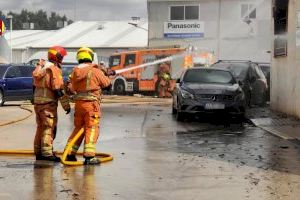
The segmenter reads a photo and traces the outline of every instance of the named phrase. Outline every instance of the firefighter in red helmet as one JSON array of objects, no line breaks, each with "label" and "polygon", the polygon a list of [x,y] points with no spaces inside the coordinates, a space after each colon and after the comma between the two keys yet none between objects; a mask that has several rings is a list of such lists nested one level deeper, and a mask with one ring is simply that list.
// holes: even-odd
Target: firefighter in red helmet
[{"label": "firefighter in red helmet", "polygon": [[33,72],[34,88],[34,108],[36,115],[36,120],[37,126],[36,133],[34,141],[34,151],[36,156],[36,160],[46,160],[50,161],[59,162],[60,158],[56,156],[53,152],[53,141],[55,137],[56,132],[57,120],[57,111],[58,101],[60,101],[63,108],[67,114],[70,112],[69,98],[64,94],[63,87],[64,86],[61,68],[61,64],[64,57],[67,53],[63,47],[59,46],[54,46],[48,49],[48,61],[42,60],[42,59],[36,64],[36,68]]}]

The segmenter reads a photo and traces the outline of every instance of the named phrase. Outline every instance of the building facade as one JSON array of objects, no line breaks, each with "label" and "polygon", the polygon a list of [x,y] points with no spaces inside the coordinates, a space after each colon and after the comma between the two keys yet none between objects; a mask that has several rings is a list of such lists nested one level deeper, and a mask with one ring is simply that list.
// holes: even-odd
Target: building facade
[{"label": "building facade", "polygon": [[300,100],[299,102],[300,94],[300,44],[300,0],[273,0],[274,12],[274,17],[272,25],[273,34],[272,51],[273,56],[272,57],[271,84],[271,105],[273,109],[300,118]]},{"label": "building facade", "polygon": [[194,46],[199,50],[206,50],[214,53],[217,59],[250,60],[260,62],[270,62],[271,58],[270,52],[271,48],[271,26],[272,14],[271,10],[272,0],[148,0],[147,5],[148,5],[149,41],[149,47],[179,46],[183,47]]},{"label": "building facade", "polygon": [[[20,30],[12,31],[12,35],[6,33],[3,39],[7,40],[9,45],[12,45],[13,51],[13,57],[12,62],[15,63],[27,62],[32,56],[39,55],[46,55],[48,48],[54,45],[60,45],[66,48],[69,53],[75,54],[80,47],[85,46],[92,48],[98,56],[98,61],[103,61],[108,62],[109,56],[117,51],[124,51],[139,48],[146,48],[148,41],[148,32],[146,31],[148,27],[147,21],[136,21],[133,25],[128,22],[130,21],[78,21],[58,30]],[[9,39],[11,35],[13,39]],[[76,56],[74,58],[75,61]]]}]

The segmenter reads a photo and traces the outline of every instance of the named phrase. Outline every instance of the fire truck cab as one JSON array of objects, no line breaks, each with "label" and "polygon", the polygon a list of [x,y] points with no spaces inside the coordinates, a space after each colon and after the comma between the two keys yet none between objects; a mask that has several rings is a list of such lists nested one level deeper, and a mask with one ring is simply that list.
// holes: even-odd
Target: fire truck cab
[{"label": "fire truck cab", "polygon": [[[127,93],[145,93],[143,92],[155,93],[157,89],[157,82],[158,78],[157,76],[158,64],[154,65],[147,65],[147,66],[121,73],[115,77],[112,81],[112,89],[114,94],[123,95]],[[171,56],[177,54],[183,53],[186,50],[182,48],[171,48],[169,49],[147,49],[117,53],[110,56],[109,61],[109,67],[114,70],[118,70],[140,65],[146,63],[150,63],[157,60]],[[171,64],[171,71],[172,75],[176,71]]]}]

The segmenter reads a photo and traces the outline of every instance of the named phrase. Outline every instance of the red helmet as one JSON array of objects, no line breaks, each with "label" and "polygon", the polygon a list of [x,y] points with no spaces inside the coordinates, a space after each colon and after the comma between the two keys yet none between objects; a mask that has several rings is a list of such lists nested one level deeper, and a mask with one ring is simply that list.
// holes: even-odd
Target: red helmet
[{"label": "red helmet", "polygon": [[51,61],[59,63],[62,63],[63,58],[67,55],[67,52],[63,47],[59,46],[52,46],[54,47],[50,47],[48,51],[48,60]]}]

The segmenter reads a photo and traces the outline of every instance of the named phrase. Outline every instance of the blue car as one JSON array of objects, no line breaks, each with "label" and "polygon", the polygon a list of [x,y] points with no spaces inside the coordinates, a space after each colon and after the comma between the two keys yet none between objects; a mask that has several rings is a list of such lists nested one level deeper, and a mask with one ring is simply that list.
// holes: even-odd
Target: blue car
[{"label": "blue car", "polygon": [[35,68],[33,66],[29,65],[18,65],[4,64],[0,64],[0,106],[1,106],[7,101],[32,100],[33,96],[33,82],[32,73]]}]

